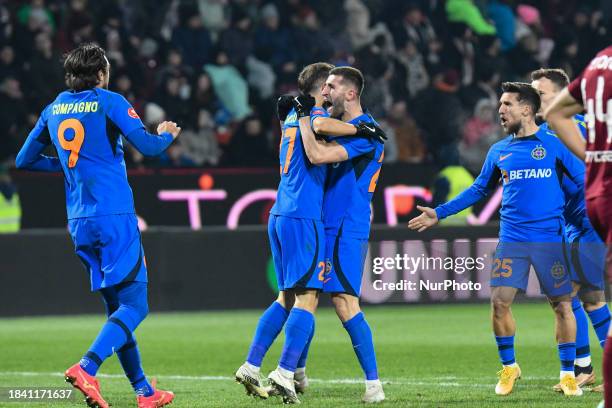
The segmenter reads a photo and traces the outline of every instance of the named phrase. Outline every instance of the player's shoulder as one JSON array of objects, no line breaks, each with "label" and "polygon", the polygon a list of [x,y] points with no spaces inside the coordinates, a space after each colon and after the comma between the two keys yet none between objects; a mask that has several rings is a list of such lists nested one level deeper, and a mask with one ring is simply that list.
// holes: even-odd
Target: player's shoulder
[{"label": "player's shoulder", "polygon": [[108,90],[109,89],[99,88],[97,87],[93,89],[93,91],[98,97],[101,101],[127,100],[122,95],[116,92]]},{"label": "player's shoulder", "polygon": [[509,135],[505,137],[504,137],[500,140],[492,144],[489,150],[489,153],[497,152],[504,149],[505,148],[510,144],[513,139],[513,135]]},{"label": "player's shoulder", "polygon": [[289,112],[284,121],[283,122],[283,128],[298,127],[299,127],[298,117],[296,111],[292,108]]}]

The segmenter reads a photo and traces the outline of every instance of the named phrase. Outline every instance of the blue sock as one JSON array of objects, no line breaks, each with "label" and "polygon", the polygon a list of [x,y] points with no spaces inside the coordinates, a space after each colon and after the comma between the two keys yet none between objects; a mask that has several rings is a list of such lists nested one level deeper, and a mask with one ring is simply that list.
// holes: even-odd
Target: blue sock
[{"label": "blue sock", "polygon": [[576,321],[576,358],[585,358],[590,356],[589,335],[589,330],[587,317],[581,302],[577,297],[572,297],[572,305],[573,311]]},{"label": "blue sock", "polygon": [[495,336],[496,341],[500,360],[503,365],[510,365],[516,362],[515,356],[514,343],[514,335],[510,336]]},{"label": "blue sock", "polygon": [[606,339],[610,324],[611,315],[607,304],[606,304],[600,308],[593,311],[588,312],[589,318],[598,338],[600,345],[603,349]]},{"label": "blue sock", "polygon": [[263,359],[269,348],[280,332],[287,319],[289,314],[284,307],[275,301],[268,308],[261,316],[247,357],[247,362],[255,366],[260,367]]},{"label": "blue sock", "polygon": [[305,347],[301,355],[297,365],[298,368],[305,368],[306,366],[307,358],[309,350],[315,331],[315,323],[313,319],[313,321],[312,330]]},{"label": "blue sock", "polygon": [[314,321],[314,316],[311,312],[299,308],[293,307],[286,322],[285,332],[286,338],[285,342],[279,363],[280,367],[291,372],[295,372],[299,360],[311,334]]},{"label": "blue sock", "polygon": [[376,380],[378,377],[376,357],[373,344],[372,332],[362,312],[359,313],[347,321],[343,323],[344,328],[346,329],[351,339],[353,347],[367,380]]},{"label": "blue sock", "polygon": [[112,355],[114,350],[118,350],[132,338],[132,333],[148,313],[147,298],[147,284],[142,282],[131,282],[127,284],[118,285],[116,290],[119,307],[112,313],[89,349],[80,362],[81,367],[90,375],[95,376],[103,361]]},{"label": "blue sock", "polygon": [[558,351],[559,357],[561,364],[561,371],[567,371],[574,372],[574,363],[576,356],[576,342],[571,342],[569,343],[558,343]]},{"label": "blue sock", "polygon": [[136,340],[133,336],[126,344],[116,351],[118,358],[125,373],[137,395],[141,395],[147,397],[154,394],[154,389],[148,381],[142,368],[140,354]]}]

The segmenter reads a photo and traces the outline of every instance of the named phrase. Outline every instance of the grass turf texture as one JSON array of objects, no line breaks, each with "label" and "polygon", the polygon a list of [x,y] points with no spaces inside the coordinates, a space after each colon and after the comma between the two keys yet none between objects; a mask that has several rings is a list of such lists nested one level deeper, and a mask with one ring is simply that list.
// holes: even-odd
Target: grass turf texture
[{"label": "grass turf texture", "polygon": [[[595,407],[602,395],[586,392],[583,397],[567,398],[550,390],[558,378],[559,366],[553,328],[553,315],[547,304],[523,304],[513,307],[518,327],[516,342],[517,359],[523,371],[523,378],[509,397],[499,397],[494,394],[495,374],[500,367],[490,326],[488,305],[366,307],[365,312],[373,330],[381,377],[385,383],[386,407]],[[233,374],[245,357],[260,311],[151,314],[137,330],[136,335],[141,349],[145,371],[149,377],[157,376],[160,388],[173,390],[178,396],[171,407],[258,407],[283,405],[280,399],[255,400],[246,396],[242,387],[233,381]],[[0,387],[66,387],[61,372],[80,359],[105,320],[101,316],[91,316],[0,319]],[[331,309],[320,309],[317,315],[317,330],[310,353],[307,374],[313,379],[310,390],[301,398],[304,407],[364,407],[360,400],[364,388],[360,369],[347,335]],[[103,394],[113,408],[136,407],[135,397],[114,355],[102,367],[99,375]],[[47,403],[0,403],[0,407],[85,407],[79,392],[78,400]],[[282,333],[264,361],[263,371],[266,375],[276,365],[284,338]],[[600,382],[601,351],[591,330],[594,365]]]}]

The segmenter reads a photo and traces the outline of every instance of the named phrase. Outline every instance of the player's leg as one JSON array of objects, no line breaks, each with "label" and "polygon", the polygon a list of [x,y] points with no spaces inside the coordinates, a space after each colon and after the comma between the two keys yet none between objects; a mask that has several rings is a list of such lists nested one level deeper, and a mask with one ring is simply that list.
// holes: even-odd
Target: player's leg
[{"label": "player's leg", "polygon": [[382,384],[379,378],[376,357],[371,329],[359,305],[359,299],[363,274],[363,269],[368,248],[367,240],[336,236],[328,236],[326,244],[326,259],[330,269],[324,284],[324,291],[331,294],[336,313],[341,321],[351,340],[354,350],[364,374],[365,380],[365,392],[362,401],[370,403],[383,401],[385,397]]},{"label": "player's leg", "polygon": [[497,286],[491,288],[491,315],[492,325],[498,350],[499,359],[502,365],[502,369],[497,374],[499,378],[495,388],[496,395],[508,395],[513,391],[516,380],[521,377],[521,371],[516,359],[514,341],[515,343],[516,324],[511,310],[511,306],[518,289],[514,287],[504,286]]},{"label": "player's leg", "polygon": [[[590,221],[600,238],[607,245],[607,252],[605,264],[605,273],[609,282],[612,277],[612,209],[606,196],[600,196],[587,201],[587,210]],[[612,402],[612,326],[610,326],[604,348],[603,359],[604,401]]]},{"label": "player's leg", "polygon": [[294,385],[295,373],[300,359],[313,332],[314,318],[314,313],[318,304],[319,292],[323,287],[324,255],[324,244],[323,227],[321,222],[308,219],[297,219],[286,217],[279,217],[277,224],[278,235],[283,246],[284,254],[291,254],[283,258],[283,270],[285,289],[291,289],[295,294],[295,303],[289,314],[285,326],[285,341],[278,366],[268,377],[271,383],[282,396],[285,403],[299,403]]},{"label": "player's leg", "polygon": [[[574,365],[574,371],[577,383],[579,387],[592,384],[595,378],[591,361],[588,318],[579,295],[580,288],[580,284],[573,282],[573,290],[571,299],[572,303],[572,309],[576,323],[576,359]],[[557,384],[554,388],[555,391],[561,391],[560,384]]]},{"label": "player's leg", "polygon": [[[132,332],[132,337],[126,344],[116,351],[117,356],[123,369],[137,396],[138,395],[150,396],[154,394],[154,390],[150,383],[149,383],[142,367],[140,354],[137,342],[134,334]],[[117,292],[116,287],[106,288],[101,290],[101,294],[103,299],[106,311],[107,317],[109,317],[118,309],[120,305]]]},{"label": "player's leg", "polygon": [[543,238],[541,242],[530,244],[530,258],[533,264],[542,292],[546,295],[555,314],[556,337],[560,364],[560,388],[566,396],[582,396],[582,391],[576,382],[574,370],[574,364],[576,357],[576,321],[572,307],[572,274],[570,266],[568,246],[561,235],[550,235]]},{"label": "player's leg", "polygon": [[[91,290],[99,290],[102,282],[103,274],[101,270],[100,261],[94,248],[95,242],[95,235],[91,228],[91,220],[86,218],[70,220],[68,224],[70,233],[74,243],[76,253],[90,274]],[[107,408],[108,404],[101,395],[99,381],[95,378],[95,374],[91,374],[86,370],[89,360],[82,360],[72,366],[65,371],[65,380],[82,392],[88,405],[96,404],[102,408]]]},{"label": "player's leg", "polygon": [[309,382],[306,373],[306,365],[309,351],[311,343],[315,333],[315,322],[313,321],[311,333],[300,358],[299,358],[297,367],[294,376],[295,384],[295,388],[297,393],[304,393],[309,386]]},{"label": "player's leg", "polygon": [[283,253],[277,229],[277,216],[271,215],[268,224],[268,235],[274,264],[279,292],[277,299],[266,309],[259,319],[248,353],[245,363],[235,372],[236,381],[243,385],[248,395],[264,398],[268,398],[268,392],[260,374],[260,368],[264,357],[272,344],[284,326],[294,302],[294,294],[285,290],[282,259]]},{"label": "player's leg", "polygon": [[273,386],[283,398],[285,403],[299,403],[295,389],[294,378],[298,363],[304,351],[312,333],[314,324],[314,314],[318,304],[319,290],[305,289],[295,289],[295,303],[289,314],[285,327],[285,341],[279,362],[277,368],[269,374],[268,378]]},{"label": "player's leg", "polygon": [[495,257],[493,261],[490,284],[491,288],[491,319],[499,356],[502,368],[497,374],[499,378],[495,391],[497,395],[509,395],[513,390],[517,379],[521,378],[521,370],[516,361],[514,344],[515,340],[516,325],[511,308],[515,295],[519,290],[524,292],[527,288],[530,265],[528,258],[528,243],[500,242],[497,247]]}]

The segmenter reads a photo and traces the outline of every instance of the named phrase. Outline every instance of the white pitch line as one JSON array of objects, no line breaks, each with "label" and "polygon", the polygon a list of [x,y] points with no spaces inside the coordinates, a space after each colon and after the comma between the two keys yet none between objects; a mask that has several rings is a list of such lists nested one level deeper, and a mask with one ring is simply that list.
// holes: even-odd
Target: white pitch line
[{"label": "white pitch line", "polygon": [[[453,387],[484,388],[490,388],[494,383],[494,378],[490,377],[460,377],[445,376],[441,377],[434,377],[424,378],[420,380],[412,380],[405,378],[391,378],[382,380],[384,384],[397,385],[428,386]],[[223,376],[198,376],[176,375],[159,375],[155,376],[150,376],[158,379],[167,380],[192,381],[233,381],[235,377]],[[64,373],[56,372],[20,372],[0,371],[0,377],[9,377],[13,376],[26,377],[62,377]],[[333,384],[363,384],[363,380],[351,378],[326,379],[308,378],[312,383]],[[101,373],[96,376],[101,378],[122,379],[126,377],[124,375],[116,374],[105,374]],[[556,380],[556,377],[522,377],[526,380]],[[487,381],[491,383],[475,383],[472,381]],[[459,383],[462,379],[466,383]]]}]

